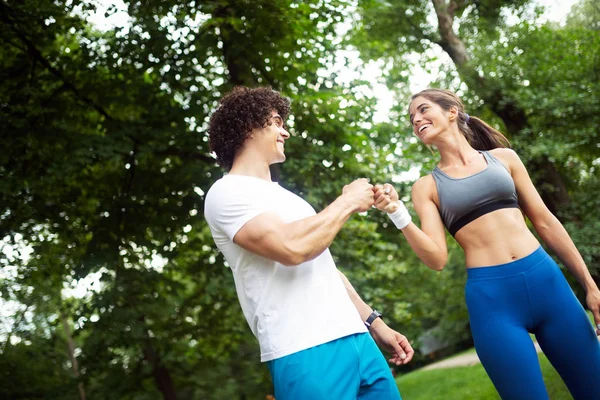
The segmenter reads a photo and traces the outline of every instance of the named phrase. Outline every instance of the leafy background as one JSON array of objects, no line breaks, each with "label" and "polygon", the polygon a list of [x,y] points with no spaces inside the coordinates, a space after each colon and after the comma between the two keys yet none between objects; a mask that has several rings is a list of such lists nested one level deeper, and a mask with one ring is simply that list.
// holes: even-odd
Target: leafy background
[{"label": "leafy background", "polygon": [[[413,180],[433,167],[437,157],[412,137],[405,113],[416,69],[430,73],[431,85],[451,88],[462,96],[470,113],[486,119],[505,132],[525,162],[545,201],[570,231],[596,280],[600,273],[599,165],[600,87],[599,8],[592,0],[578,1],[563,24],[546,21],[533,1],[389,0],[305,0],[124,1],[124,12],[117,6],[106,8],[106,16],[127,12],[128,24],[103,30],[91,22],[97,1],[3,0],[0,4],[0,197],[0,297],[0,398],[15,399],[263,399],[273,388],[237,302],[231,274],[213,242],[203,216],[204,193],[223,173],[207,149],[206,123],[219,98],[235,85],[269,85],[293,99],[288,161],[272,171],[284,186],[304,197],[319,211],[338,196],[347,182],[366,175],[374,182],[393,181],[407,202]],[[380,212],[353,216],[331,246],[337,262],[366,301],[384,312],[388,323],[409,337],[417,349],[422,348],[422,332],[442,332],[451,352],[471,342],[463,293],[465,277],[461,250],[449,236],[450,262],[441,274],[425,268]],[[341,50],[348,52],[347,67],[361,69],[352,57],[383,66],[379,80],[344,79],[335,65]],[[385,82],[394,104],[384,120],[374,118],[378,103],[371,88]],[[420,352],[412,363],[395,371],[400,374],[432,361]]]}]

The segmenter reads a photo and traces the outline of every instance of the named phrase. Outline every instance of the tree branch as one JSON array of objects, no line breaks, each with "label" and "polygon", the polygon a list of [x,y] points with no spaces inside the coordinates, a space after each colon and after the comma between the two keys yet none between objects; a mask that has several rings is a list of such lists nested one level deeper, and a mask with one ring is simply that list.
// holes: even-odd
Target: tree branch
[{"label": "tree branch", "polygon": [[175,149],[169,149],[162,151],[154,153],[159,156],[175,156],[184,159],[198,160],[203,161],[209,164],[215,164],[216,160],[213,158],[200,153],[192,152],[188,152]]},{"label": "tree branch", "polygon": [[425,34],[421,28],[413,22],[413,20],[409,17],[403,14],[402,18],[405,18],[414,30],[415,32],[415,36],[418,38],[427,40],[433,43],[437,43],[434,38],[429,35]]},{"label": "tree branch", "polygon": [[456,34],[453,29],[454,16],[451,12],[453,12],[444,0],[432,0],[438,20],[438,27],[441,39],[438,43],[449,55],[458,68],[463,67],[470,59],[464,43]]},{"label": "tree branch", "polygon": [[465,4],[465,0],[451,0],[448,6],[448,13],[454,17],[455,15],[456,10],[462,8]]},{"label": "tree branch", "polygon": [[[66,315],[61,311],[59,314],[63,329],[66,337],[68,356],[72,367],[73,373],[76,379],[79,379],[80,373],[77,359],[75,355],[75,345]],[[79,382],[77,386],[80,400],[86,400],[86,394],[85,389],[82,382]]]},{"label": "tree branch", "polygon": [[0,38],[1,40],[14,47],[21,51],[25,52],[27,49],[23,47],[19,46],[19,44],[15,43],[12,41],[6,38]]},{"label": "tree branch", "polygon": [[102,107],[91,99],[83,95],[75,85],[69,81],[59,69],[55,67],[46,59],[38,48],[27,37],[24,33],[17,29],[14,22],[9,15],[10,8],[0,1],[0,8],[2,11],[0,14],[0,19],[3,20],[26,47],[28,53],[33,59],[37,61],[52,74],[63,82],[65,86],[70,90],[83,102],[93,108],[107,119],[111,120],[113,119],[103,107]]},{"label": "tree branch", "polygon": [[17,321],[15,321],[11,330],[7,333],[7,337],[5,342],[4,347],[3,353],[5,354],[8,348],[8,346],[12,343],[10,343],[12,335],[12,332],[17,329],[20,324],[22,323],[25,318],[25,316],[31,305],[27,305],[26,307],[21,313]]}]

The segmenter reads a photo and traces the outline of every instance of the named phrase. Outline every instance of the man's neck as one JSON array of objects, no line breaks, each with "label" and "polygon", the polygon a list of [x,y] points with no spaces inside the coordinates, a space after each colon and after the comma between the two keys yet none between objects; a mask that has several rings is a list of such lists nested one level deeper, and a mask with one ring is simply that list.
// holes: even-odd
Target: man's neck
[{"label": "man's neck", "polygon": [[240,154],[235,159],[229,173],[235,175],[251,176],[271,182],[272,180],[269,164],[263,160],[244,154]]}]

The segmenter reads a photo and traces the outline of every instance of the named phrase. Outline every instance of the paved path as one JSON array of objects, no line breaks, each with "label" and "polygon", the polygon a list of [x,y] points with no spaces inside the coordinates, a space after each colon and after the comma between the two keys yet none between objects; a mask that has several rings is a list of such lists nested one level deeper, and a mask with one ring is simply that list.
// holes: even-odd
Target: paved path
[{"label": "paved path", "polygon": [[[470,366],[475,365],[481,363],[476,353],[474,352],[461,355],[433,363],[422,368],[421,370],[427,370],[445,368],[449,368],[465,366]],[[539,346],[537,342],[534,342],[537,352],[541,352],[541,348]]]}]

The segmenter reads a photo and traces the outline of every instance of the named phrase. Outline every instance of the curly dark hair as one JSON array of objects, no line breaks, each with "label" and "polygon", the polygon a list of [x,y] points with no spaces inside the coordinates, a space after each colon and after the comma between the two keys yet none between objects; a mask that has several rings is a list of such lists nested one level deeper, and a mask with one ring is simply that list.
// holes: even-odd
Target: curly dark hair
[{"label": "curly dark hair", "polygon": [[253,129],[260,129],[271,124],[270,118],[273,110],[277,112],[285,122],[290,110],[290,100],[286,98],[269,87],[263,87],[251,88],[238,86],[224,96],[221,100],[218,108],[211,117],[208,130],[210,150],[216,153],[218,163],[228,171],[231,169],[235,155]]}]

